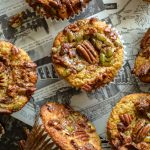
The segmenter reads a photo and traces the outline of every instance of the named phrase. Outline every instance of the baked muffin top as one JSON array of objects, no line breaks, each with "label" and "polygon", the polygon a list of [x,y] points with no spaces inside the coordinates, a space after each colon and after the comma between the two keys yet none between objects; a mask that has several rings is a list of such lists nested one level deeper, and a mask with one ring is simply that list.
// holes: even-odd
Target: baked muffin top
[{"label": "baked muffin top", "polygon": [[134,72],[137,77],[139,77],[139,78],[141,81],[150,83],[150,29],[148,29],[148,30],[143,38],[141,42],[141,46],[140,47],[141,49],[135,61]]},{"label": "baked muffin top", "polygon": [[11,113],[20,110],[27,102],[28,101],[35,90],[35,85],[37,80],[36,69],[36,64],[32,62],[30,58],[27,53],[23,50],[18,48],[10,43],[4,41],[0,41],[0,113]]},{"label": "baked muffin top", "polygon": [[142,94],[133,94],[126,96],[120,100],[120,101],[114,108],[111,113],[110,117],[108,121],[107,128],[108,140],[109,138],[110,143],[115,150],[149,150],[150,148],[150,94],[146,94],[140,93]]},{"label": "baked muffin top", "polygon": [[117,73],[121,66],[123,61],[123,47],[121,42],[116,32],[112,30],[112,28],[105,23],[95,18],[87,19],[80,20],[66,27],[63,31],[58,34],[54,42],[52,50],[52,60],[54,64],[55,68],[59,75],[63,77],[73,86],[84,89],[84,90],[89,91],[110,82],[114,77]]},{"label": "baked muffin top", "polygon": [[88,119],[83,115],[69,107],[62,104],[50,102],[41,107],[41,117],[44,125],[51,138],[59,145],[62,150],[101,150],[101,145],[99,137],[96,132],[96,130],[92,123],[88,121]]},{"label": "baked muffin top", "polygon": [[40,14],[46,16],[47,18],[58,19],[63,19],[61,20],[67,19],[75,15],[76,14],[80,13],[86,6],[89,2],[91,0],[26,0],[33,9]]}]

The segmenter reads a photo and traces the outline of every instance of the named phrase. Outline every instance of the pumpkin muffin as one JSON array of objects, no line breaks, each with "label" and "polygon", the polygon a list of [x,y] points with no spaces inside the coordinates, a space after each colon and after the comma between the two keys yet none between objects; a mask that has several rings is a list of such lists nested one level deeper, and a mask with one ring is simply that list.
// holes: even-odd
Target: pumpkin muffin
[{"label": "pumpkin muffin", "polygon": [[68,81],[72,86],[83,89],[86,91],[91,91],[108,83],[113,80],[116,75],[121,67],[123,62],[123,46],[117,34],[105,23],[95,18],[87,19],[80,20],[69,25],[63,31],[58,34],[54,42],[52,50],[52,61],[54,65],[55,69],[59,75]]},{"label": "pumpkin muffin", "polygon": [[74,15],[79,13],[81,12],[83,8],[85,8],[87,4],[88,4],[90,0],[26,0],[27,4],[28,2],[30,6],[37,12],[42,15],[46,16],[48,18],[55,19],[53,18],[58,19],[63,19],[61,20],[67,19],[74,16]]},{"label": "pumpkin muffin", "polygon": [[47,132],[48,132],[50,136],[57,145],[63,150],[102,150],[101,147],[101,143],[98,135],[97,135],[95,127],[91,124],[86,117],[78,112],[67,106],[57,103],[49,102],[41,107],[41,112],[40,112],[42,120]]},{"label": "pumpkin muffin", "polygon": [[150,150],[150,94],[146,94],[142,93],[141,94],[137,93],[126,96],[120,100],[114,108],[111,113],[107,126],[107,131],[108,139],[114,150]]},{"label": "pumpkin muffin", "polygon": [[16,47],[10,43],[4,41],[0,41],[0,113],[11,113],[20,110],[29,100],[31,96],[35,90],[35,85],[37,80],[36,69],[36,64],[33,63],[27,53],[23,50]]},{"label": "pumpkin muffin", "polygon": [[148,29],[148,30],[143,38],[141,42],[141,50],[137,56],[136,60],[135,61],[134,71],[133,71],[136,76],[142,81],[148,83],[150,83],[150,29]]}]

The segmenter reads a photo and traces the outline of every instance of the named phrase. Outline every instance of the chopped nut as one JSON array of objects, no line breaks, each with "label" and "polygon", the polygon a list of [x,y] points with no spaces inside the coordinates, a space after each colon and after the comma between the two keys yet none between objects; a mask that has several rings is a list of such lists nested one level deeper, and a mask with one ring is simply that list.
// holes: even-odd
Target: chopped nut
[{"label": "chopped nut", "polygon": [[94,64],[98,62],[98,55],[95,49],[91,43],[89,41],[85,40],[84,42],[83,40],[83,43],[77,46],[77,52],[82,56],[86,59],[85,60],[91,64]]},{"label": "chopped nut", "polygon": [[121,123],[122,121],[125,126],[131,125],[129,124],[132,122],[133,118],[133,116],[129,114],[123,114],[119,116],[119,117],[121,121]]},{"label": "chopped nut", "polygon": [[73,46],[73,45],[69,43],[65,43],[63,44],[62,45],[62,46],[60,50],[60,55],[62,56],[69,53],[69,51]]}]

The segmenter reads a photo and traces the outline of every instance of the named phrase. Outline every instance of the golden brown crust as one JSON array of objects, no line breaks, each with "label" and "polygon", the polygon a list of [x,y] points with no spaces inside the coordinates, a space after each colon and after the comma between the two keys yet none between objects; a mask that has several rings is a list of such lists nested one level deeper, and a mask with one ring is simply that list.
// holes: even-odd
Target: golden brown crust
[{"label": "golden brown crust", "polygon": [[0,41],[0,113],[11,113],[19,110],[28,102],[36,88],[35,89],[35,85],[37,80],[36,68],[36,64],[33,63],[27,53],[21,49],[20,49],[16,47],[10,43],[4,41]]},{"label": "golden brown crust", "polygon": [[127,150],[131,149],[138,150],[146,150],[150,149],[149,139],[150,131],[150,123],[149,119],[150,105],[150,94],[146,93],[134,93],[136,94],[131,94],[126,96],[121,99],[113,109],[109,118],[107,125],[107,133],[108,139],[111,145],[114,150]]},{"label": "golden brown crust", "polygon": [[148,29],[148,30],[145,34],[141,42],[141,50],[137,56],[137,57],[135,61],[134,72],[137,77],[142,81],[148,83],[150,83],[150,29]]},{"label": "golden brown crust", "polygon": [[96,133],[95,127],[88,121],[86,117],[75,111],[71,108],[67,106],[61,104],[50,102],[42,106],[41,111],[41,117],[44,125],[51,138],[64,150],[79,150],[77,149],[84,150],[101,150],[100,141],[99,137]]},{"label": "golden brown crust", "polygon": [[57,36],[54,43],[52,50],[52,60],[54,64],[55,69],[59,75],[68,81],[72,86],[83,89],[87,91],[91,91],[97,88],[109,83],[115,77],[122,65],[123,61],[123,47],[119,38],[117,34],[106,24],[95,18],[87,19],[80,20],[68,26],[61,32]]},{"label": "golden brown crust", "polygon": [[61,18],[62,20],[67,19],[82,11],[83,7],[84,9],[87,4],[88,4],[90,0],[35,0],[37,1],[33,0],[26,0],[26,2],[28,2],[31,7],[40,14],[46,16],[48,18],[57,19]]}]

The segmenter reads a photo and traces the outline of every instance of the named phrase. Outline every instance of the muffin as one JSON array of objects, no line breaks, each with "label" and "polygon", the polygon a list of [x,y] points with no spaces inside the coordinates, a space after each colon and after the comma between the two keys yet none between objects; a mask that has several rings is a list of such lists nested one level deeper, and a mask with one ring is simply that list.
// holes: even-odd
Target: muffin
[{"label": "muffin", "polygon": [[63,31],[59,33],[55,39],[52,49],[52,61],[54,65],[55,69],[59,75],[65,79],[74,87],[80,88],[86,91],[91,91],[108,83],[113,80],[116,75],[121,67],[123,62],[123,46],[118,36],[115,32],[110,26],[103,22],[95,18],[85,19],[77,21],[70,25],[66,27]]},{"label": "muffin", "polygon": [[41,111],[40,112],[42,120],[47,132],[56,144],[63,150],[101,150],[101,145],[99,137],[96,132],[96,131],[95,127],[91,124],[86,117],[78,112],[67,106],[57,103],[49,102],[41,107]]},{"label": "muffin", "polygon": [[141,47],[140,45],[141,50],[137,56],[136,61],[135,59],[134,71],[133,71],[136,76],[142,81],[148,83],[150,83],[150,29],[148,29],[148,30],[143,38],[141,42]]},{"label": "muffin", "polygon": [[114,150],[150,150],[150,94],[146,94],[142,93],[141,94],[137,93],[126,96],[120,100],[114,108],[111,113],[107,126],[107,131],[108,139]]},{"label": "muffin", "polygon": [[11,113],[20,110],[29,100],[31,96],[36,89],[35,86],[37,79],[36,68],[36,64],[32,62],[32,61],[28,55],[24,50],[18,48],[10,43],[4,41],[0,41],[0,113]]},{"label": "muffin", "polygon": [[47,18],[58,19],[63,19],[61,20],[67,19],[81,12],[83,8],[85,8],[87,4],[88,4],[90,0],[26,0],[27,4],[28,2],[30,6],[37,12],[42,15],[46,16]]}]

